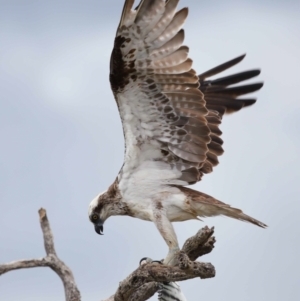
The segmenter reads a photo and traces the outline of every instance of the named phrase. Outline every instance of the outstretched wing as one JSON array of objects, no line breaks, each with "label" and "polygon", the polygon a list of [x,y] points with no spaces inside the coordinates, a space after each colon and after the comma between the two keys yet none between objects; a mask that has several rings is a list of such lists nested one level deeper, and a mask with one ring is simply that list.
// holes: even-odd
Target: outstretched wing
[{"label": "outstretched wing", "polygon": [[203,173],[211,172],[213,166],[217,164],[217,156],[223,152],[220,136],[219,124],[224,113],[237,110],[244,106],[252,104],[256,100],[237,100],[236,97],[254,90],[245,86],[238,88],[231,88],[227,86],[258,74],[260,71],[252,71],[213,81],[206,80],[206,78],[224,70],[239,61],[242,57],[224,64],[203,74],[198,77],[196,73],[192,68],[192,60],[188,57],[189,47],[183,46],[184,34],[182,27],[188,14],[188,9],[184,8],[176,12],[177,5],[180,0],[142,0],[136,10],[132,10],[133,0],[126,0],[117,33],[111,58],[110,73],[110,82],[119,110],[124,132],[126,148],[124,164],[119,176],[121,178],[131,178],[135,175],[140,175],[136,179],[146,177],[149,182],[157,182],[164,184],[186,185],[199,181]]},{"label": "outstretched wing", "polygon": [[213,167],[219,163],[217,157],[223,153],[223,149],[222,146],[223,142],[220,136],[222,133],[219,128],[223,115],[227,113],[232,113],[238,111],[244,107],[250,106],[256,102],[256,98],[239,98],[239,96],[254,92],[260,89],[263,85],[263,83],[258,83],[236,86],[234,85],[252,78],[260,74],[260,70],[252,70],[243,72],[212,80],[207,79],[224,71],[240,62],[244,59],[245,55],[242,55],[205,72],[198,76],[200,84],[199,88],[204,95],[206,106],[209,112],[206,118],[211,132],[210,135],[211,141],[208,146],[207,158],[200,170],[200,174],[204,173],[208,173],[212,171]]}]

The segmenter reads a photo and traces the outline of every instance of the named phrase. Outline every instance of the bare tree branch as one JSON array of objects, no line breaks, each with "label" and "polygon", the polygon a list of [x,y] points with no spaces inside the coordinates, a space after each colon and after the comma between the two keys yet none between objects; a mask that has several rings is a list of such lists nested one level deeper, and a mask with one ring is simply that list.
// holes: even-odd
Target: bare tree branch
[{"label": "bare tree branch", "polygon": [[47,256],[48,255],[52,254],[56,256],[56,253],[54,245],[54,240],[52,232],[50,226],[46,213],[46,210],[42,208],[39,210],[40,224],[42,229],[44,242],[44,245]]},{"label": "bare tree branch", "polygon": [[215,267],[209,263],[194,262],[194,260],[203,255],[211,252],[214,247],[215,239],[213,236],[214,228],[205,227],[198,231],[196,235],[187,240],[184,245],[181,252],[179,252],[176,266],[170,266],[152,263],[146,264],[141,266],[132,273],[124,280],[120,283],[116,293],[105,301],[144,301],[151,297],[158,289],[158,283],[163,282],[180,281],[200,277],[201,279],[210,278],[215,276]]},{"label": "bare tree branch", "polygon": [[148,299],[154,295],[158,290],[159,288],[159,284],[156,282],[151,282],[143,285],[139,288],[132,294],[128,300],[131,301],[143,301]]},{"label": "bare tree branch", "polygon": [[39,267],[43,267],[48,266],[48,265],[45,258],[41,258],[43,259],[34,259],[26,260],[14,261],[9,263],[3,264],[0,265],[0,275],[1,275],[7,272],[14,270],[25,268]]},{"label": "bare tree branch", "polygon": [[[196,235],[188,239],[185,243],[182,249],[177,255],[175,266],[168,266],[163,264],[153,263],[144,264],[131,273],[127,278],[120,283],[116,293],[104,301],[145,301],[155,294],[159,288],[159,283],[166,282],[180,281],[200,277],[201,279],[210,278],[215,276],[215,269],[213,265],[209,263],[195,262],[194,260],[203,255],[212,252],[216,239],[212,236],[214,232],[214,228],[205,227],[198,231]],[[46,214],[46,210],[41,208],[39,211],[41,230],[42,229],[46,254],[45,258],[15,261],[10,263],[0,264],[0,276],[7,272],[19,269],[38,267],[50,267],[61,279],[64,285],[66,301],[80,301],[81,297],[73,276],[72,272],[57,256],[54,244],[54,240],[48,219]]]},{"label": "bare tree branch", "polygon": [[215,237],[211,236],[214,234],[214,227],[210,228],[209,229],[206,225],[205,227],[201,229],[193,236],[186,240],[186,241],[183,246],[182,251],[187,254],[190,259],[190,260],[194,261],[195,260],[199,257],[209,253],[213,250],[215,242],[216,242]]},{"label": "bare tree branch", "polygon": [[5,273],[13,270],[25,268],[40,267],[49,267],[58,274],[62,281],[64,286],[65,292],[66,301],[80,301],[81,299],[80,293],[75,282],[72,272],[57,256],[54,245],[54,242],[52,233],[45,209],[41,208],[39,211],[40,220],[40,224],[42,229],[44,241],[45,250],[47,255],[43,258],[40,259],[22,260],[0,265],[0,276]]}]

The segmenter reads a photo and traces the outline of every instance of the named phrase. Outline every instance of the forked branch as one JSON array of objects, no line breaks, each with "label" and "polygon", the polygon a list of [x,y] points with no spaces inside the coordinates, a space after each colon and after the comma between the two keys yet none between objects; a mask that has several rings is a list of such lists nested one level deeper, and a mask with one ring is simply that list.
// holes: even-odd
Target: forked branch
[{"label": "forked branch", "polygon": [[[214,247],[215,239],[213,236],[214,228],[203,227],[197,234],[186,241],[182,249],[177,256],[177,263],[174,267],[156,263],[150,263],[141,266],[134,271],[124,280],[120,283],[116,293],[105,301],[143,301],[148,299],[155,294],[159,288],[158,283],[163,282],[181,281],[198,277],[202,279],[215,277],[215,269],[213,265],[209,263],[195,262],[197,258],[212,251]],[[46,256],[40,259],[22,260],[4,264],[0,264],[0,276],[5,273],[14,270],[26,268],[41,267],[50,267],[61,279],[64,285],[66,301],[80,301],[81,297],[73,276],[72,272],[58,257],[55,250],[53,237],[49,222],[46,213],[46,209],[39,209],[40,223],[43,234]]]},{"label": "forked branch", "polygon": [[196,235],[188,239],[185,243],[182,249],[178,254],[177,262],[178,262],[176,266],[167,266],[162,264],[152,263],[146,264],[139,267],[124,280],[120,284],[114,296],[112,296],[104,301],[144,301],[151,297],[158,289],[158,282],[165,282],[180,281],[200,277],[201,279],[210,278],[215,276],[215,269],[213,265],[209,263],[195,262],[194,260],[203,255],[210,253],[214,249],[215,238],[212,236],[214,232],[214,228],[205,227],[198,231]]},{"label": "forked branch", "polygon": [[45,209],[41,208],[39,211],[40,220],[40,224],[42,229],[46,254],[46,256],[40,259],[23,260],[17,261],[12,262],[0,265],[0,276],[5,273],[13,270],[26,268],[41,267],[50,267],[61,279],[63,283],[66,297],[66,301],[80,301],[81,299],[80,293],[75,282],[72,272],[67,265],[58,258],[55,250],[53,237],[52,233]]}]

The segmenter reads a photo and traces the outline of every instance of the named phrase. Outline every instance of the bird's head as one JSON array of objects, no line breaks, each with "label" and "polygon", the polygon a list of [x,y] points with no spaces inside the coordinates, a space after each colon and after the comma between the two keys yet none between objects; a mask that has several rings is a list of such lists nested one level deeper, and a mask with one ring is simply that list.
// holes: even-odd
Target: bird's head
[{"label": "bird's head", "polygon": [[96,196],[91,202],[89,206],[88,213],[90,221],[94,224],[94,227],[97,234],[103,235],[103,226],[106,219],[113,215],[127,215],[126,208],[127,207],[122,204],[120,196],[118,194],[114,193],[109,189],[109,190],[102,193]]},{"label": "bird's head", "polygon": [[106,219],[112,215],[113,204],[110,201],[107,195],[107,192],[103,192],[95,197],[91,202],[89,206],[88,213],[90,221],[94,224],[94,226],[95,230],[98,234],[103,235],[103,225]]}]

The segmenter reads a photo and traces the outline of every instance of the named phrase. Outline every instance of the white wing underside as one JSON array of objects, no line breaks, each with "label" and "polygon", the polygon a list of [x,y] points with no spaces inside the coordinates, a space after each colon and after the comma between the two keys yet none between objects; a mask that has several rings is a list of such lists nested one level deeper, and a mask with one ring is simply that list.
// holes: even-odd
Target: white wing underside
[{"label": "white wing underside", "polygon": [[[166,185],[189,185],[189,176],[183,177],[183,171],[193,168],[192,177],[203,164],[206,158],[207,145],[210,141],[209,130],[205,117],[208,112],[205,106],[203,95],[199,90],[199,80],[195,72],[192,68],[192,62],[188,57],[188,48],[182,45],[184,34],[180,30],[187,16],[187,8],[176,13],[178,0],[170,0],[166,4],[165,0],[150,1],[146,0],[139,6],[137,13],[125,7],[117,35],[123,39],[120,48],[122,56],[123,71],[126,77],[126,83],[121,87],[113,88],[122,121],[126,145],[124,164],[119,176],[120,188],[128,186],[128,182],[155,187]],[[126,1],[132,5],[131,1]]]},{"label": "white wing underside", "polygon": [[[237,91],[231,88],[226,90],[227,86],[257,75],[257,70],[238,74],[218,80],[218,91],[205,79],[230,67],[242,60],[244,56],[226,63],[208,71],[198,77],[196,73],[192,68],[192,60],[188,58],[189,47],[182,46],[184,39],[184,32],[182,28],[188,14],[187,7],[176,12],[178,0],[142,0],[137,10],[132,10],[133,0],[126,0],[117,33],[111,59],[110,82],[118,106],[123,128],[126,146],[124,164],[118,176],[119,186],[123,196],[126,191],[139,187],[140,191],[147,193],[160,191],[163,186],[178,185],[182,186],[194,183],[200,180],[203,173],[209,173],[218,162],[217,157],[223,153],[222,145],[223,141],[218,137],[222,134],[218,127],[224,113],[236,111],[245,106],[253,104],[256,100],[250,99],[236,101],[237,96],[258,90],[263,85],[243,86]],[[206,102],[203,94],[200,90],[205,91]]]}]

